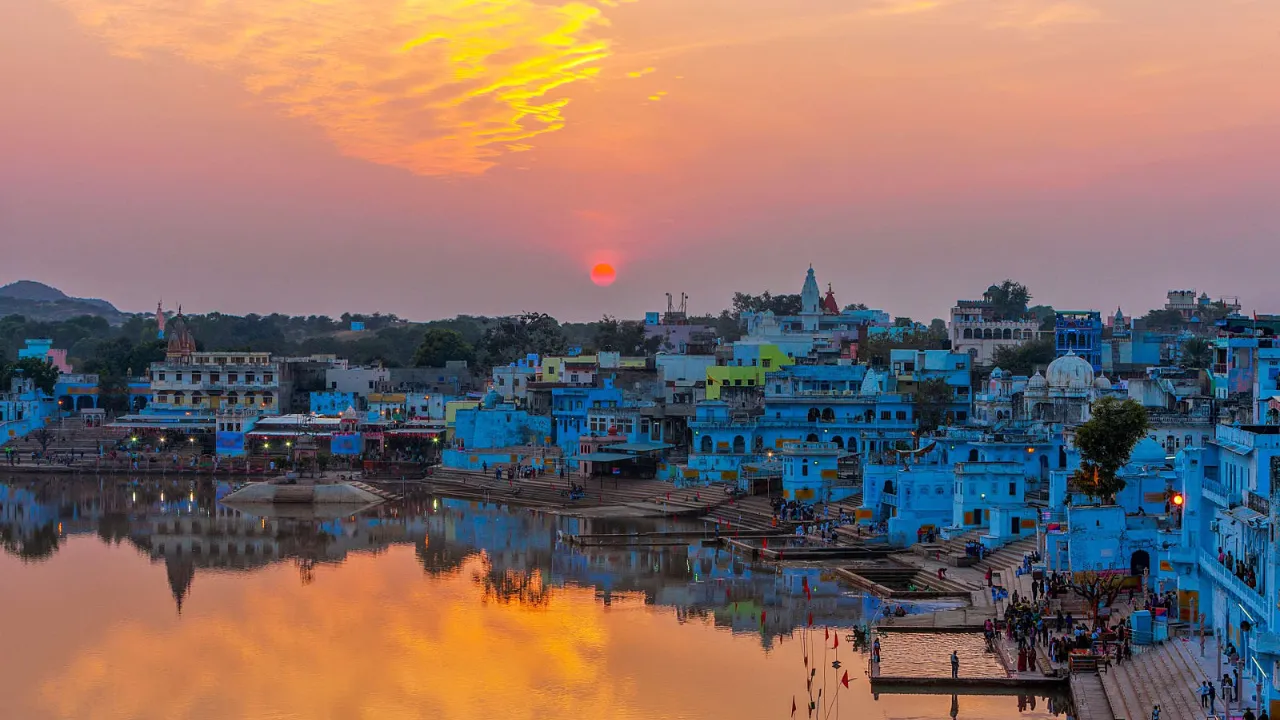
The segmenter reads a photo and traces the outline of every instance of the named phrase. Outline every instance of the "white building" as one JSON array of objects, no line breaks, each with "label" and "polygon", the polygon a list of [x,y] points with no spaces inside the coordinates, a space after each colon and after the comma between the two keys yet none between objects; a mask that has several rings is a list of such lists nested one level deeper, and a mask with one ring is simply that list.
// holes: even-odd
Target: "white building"
[{"label": "white building", "polygon": [[989,296],[980,301],[960,300],[951,310],[951,321],[949,325],[949,332],[953,351],[970,354],[975,365],[994,365],[995,350],[1001,347],[1013,347],[1037,339],[1039,332],[1039,322],[1033,318],[1017,320],[997,320]]}]

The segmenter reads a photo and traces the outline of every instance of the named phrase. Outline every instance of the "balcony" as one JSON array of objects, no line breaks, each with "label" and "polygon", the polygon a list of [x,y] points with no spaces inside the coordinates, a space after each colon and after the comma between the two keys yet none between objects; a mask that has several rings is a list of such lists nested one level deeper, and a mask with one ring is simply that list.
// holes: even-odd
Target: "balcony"
[{"label": "balcony", "polygon": [[1266,602],[1260,593],[1261,588],[1257,589],[1251,588],[1227,568],[1217,561],[1216,557],[1205,550],[1201,550],[1199,563],[1201,571],[1209,576],[1215,583],[1234,596],[1237,600],[1243,604],[1258,618],[1265,618],[1269,616]]},{"label": "balcony", "polygon": [[1202,481],[1202,495],[1219,506],[1226,508],[1231,508],[1237,506],[1241,503],[1241,496],[1239,492],[1230,490],[1225,484],[1219,481],[1206,478]]}]

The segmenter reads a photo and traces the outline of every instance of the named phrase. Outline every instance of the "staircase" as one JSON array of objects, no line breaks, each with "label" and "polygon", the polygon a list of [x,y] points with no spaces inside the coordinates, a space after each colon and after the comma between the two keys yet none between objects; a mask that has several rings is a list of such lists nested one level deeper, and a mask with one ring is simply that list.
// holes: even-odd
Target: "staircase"
[{"label": "staircase", "polygon": [[1142,720],[1150,717],[1153,705],[1160,704],[1162,720],[1196,720],[1205,716],[1207,711],[1200,708],[1197,690],[1203,676],[1185,643],[1175,639],[1159,645],[1147,647],[1131,660],[1113,666],[1111,671],[1103,676],[1103,685],[1117,718],[1128,720]]},{"label": "staircase", "polygon": [[[56,422],[48,426],[52,432],[52,440],[46,449],[49,454],[59,454],[72,453],[78,458],[82,452],[86,459],[97,456],[100,445],[106,450],[112,449],[116,443],[128,437],[128,430],[119,428],[101,427],[87,427],[76,418],[67,418],[60,423]],[[21,454],[29,454],[40,449],[39,444],[29,436],[12,439],[2,438],[6,442],[0,442],[0,448],[10,446]]]}]

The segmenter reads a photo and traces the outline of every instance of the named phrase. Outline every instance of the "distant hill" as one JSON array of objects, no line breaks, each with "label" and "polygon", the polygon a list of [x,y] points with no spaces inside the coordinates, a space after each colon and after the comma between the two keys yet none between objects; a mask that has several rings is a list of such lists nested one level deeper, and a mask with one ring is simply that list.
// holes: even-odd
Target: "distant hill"
[{"label": "distant hill", "polygon": [[0,317],[17,314],[32,320],[47,321],[58,321],[84,315],[101,316],[114,325],[124,321],[126,315],[105,300],[70,297],[56,288],[35,281],[23,280],[0,287]]}]

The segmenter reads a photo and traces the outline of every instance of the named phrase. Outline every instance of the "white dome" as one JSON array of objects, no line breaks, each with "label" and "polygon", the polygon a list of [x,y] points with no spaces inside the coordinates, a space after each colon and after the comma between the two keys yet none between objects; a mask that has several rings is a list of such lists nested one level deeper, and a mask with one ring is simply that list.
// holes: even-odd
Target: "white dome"
[{"label": "white dome", "polygon": [[1047,382],[1044,376],[1038,371],[1028,380],[1027,385],[1028,389],[1041,389],[1047,387]]},{"label": "white dome", "polygon": [[1094,388],[1100,390],[1112,390],[1112,382],[1104,375],[1099,375],[1094,382]]},{"label": "white dome", "polygon": [[1067,354],[1054,360],[1048,367],[1045,376],[1048,385],[1055,388],[1090,387],[1094,384],[1094,373],[1090,363],[1072,352],[1068,352]]},{"label": "white dome", "polygon": [[1138,442],[1131,453],[1129,463],[1137,465],[1163,464],[1167,458],[1167,450],[1156,441],[1148,437]]}]

